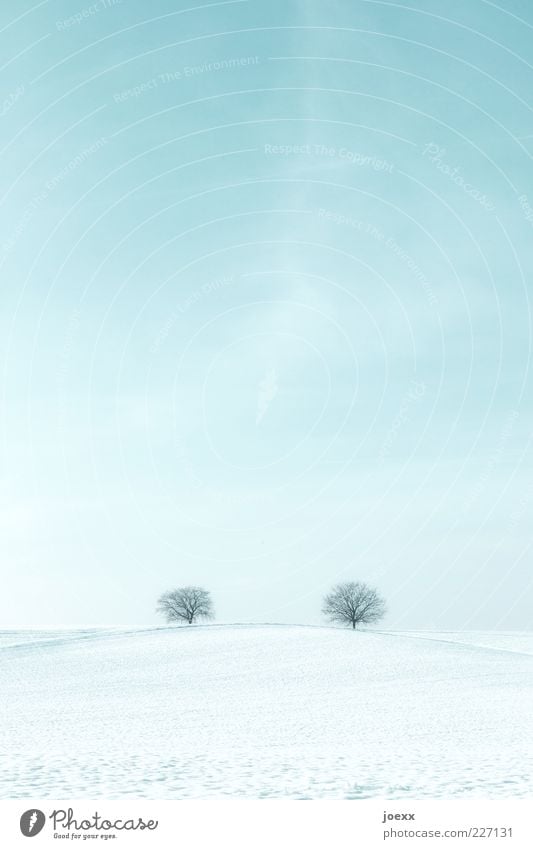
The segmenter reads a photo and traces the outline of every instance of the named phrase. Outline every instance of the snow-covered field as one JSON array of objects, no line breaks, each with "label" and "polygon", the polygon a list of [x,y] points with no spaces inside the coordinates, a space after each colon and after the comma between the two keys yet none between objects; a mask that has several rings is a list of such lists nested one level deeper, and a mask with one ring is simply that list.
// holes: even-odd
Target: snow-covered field
[{"label": "snow-covered field", "polygon": [[519,797],[533,794],[531,724],[533,713],[533,634],[516,633],[355,632],[323,627],[227,625],[156,629],[140,631],[0,632],[0,797],[107,798],[136,797],[165,798],[268,797],[355,799],[373,797]]}]

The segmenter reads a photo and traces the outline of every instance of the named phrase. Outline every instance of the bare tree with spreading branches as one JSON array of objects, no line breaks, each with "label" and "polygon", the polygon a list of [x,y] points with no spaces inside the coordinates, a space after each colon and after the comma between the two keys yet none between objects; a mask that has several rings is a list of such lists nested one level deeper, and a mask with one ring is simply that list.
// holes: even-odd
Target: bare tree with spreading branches
[{"label": "bare tree with spreading branches", "polygon": [[323,601],[322,613],[332,622],[350,626],[354,629],[360,624],[370,624],[379,620],[385,615],[386,609],[384,600],[376,590],[361,582],[347,582],[336,585]]},{"label": "bare tree with spreading branches", "polygon": [[187,586],[163,593],[158,600],[157,611],[165,616],[168,623],[178,622],[182,621],[192,625],[197,619],[212,619],[214,615],[213,605],[210,594],[207,590],[196,586]]}]

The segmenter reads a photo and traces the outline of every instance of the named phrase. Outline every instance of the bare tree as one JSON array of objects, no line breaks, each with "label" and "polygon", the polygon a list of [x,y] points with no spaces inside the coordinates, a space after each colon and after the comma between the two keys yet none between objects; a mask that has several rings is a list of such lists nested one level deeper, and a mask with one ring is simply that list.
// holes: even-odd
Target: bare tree
[{"label": "bare tree", "polygon": [[331,621],[356,628],[358,624],[371,624],[382,618],[386,611],[385,602],[376,590],[361,582],[347,582],[336,585],[323,601],[322,613]]},{"label": "bare tree", "polygon": [[158,600],[157,611],[164,615],[168,623],[183,621],[192,624],[198,619],[212,619],[214,614],[210,593],[206,590],[196,586],[187,586],[163,593]]}]

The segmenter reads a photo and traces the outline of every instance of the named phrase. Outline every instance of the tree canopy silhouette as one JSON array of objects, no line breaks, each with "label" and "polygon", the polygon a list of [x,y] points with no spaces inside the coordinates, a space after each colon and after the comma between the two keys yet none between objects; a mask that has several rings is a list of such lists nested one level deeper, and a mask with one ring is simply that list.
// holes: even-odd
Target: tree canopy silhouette
[{"label": "tree canopy silhouette", "polygon": [[164,615],[168,623],[183,621],[192,624],[199,619],[213,619],[214,611],[210,593],[201,587],[193,586],[187,586],[163,593],[158,600],[157,611]]},{"label": "tree canopy silhouette", "polygon": [[379,620],[385,615],[386,609],[385,602],[375,589],[361,582],[344,582],[336,585],[328,595],[324,598],[322,612],[330,621],[349,626],[354,629],[360,624],[370,624]]}]

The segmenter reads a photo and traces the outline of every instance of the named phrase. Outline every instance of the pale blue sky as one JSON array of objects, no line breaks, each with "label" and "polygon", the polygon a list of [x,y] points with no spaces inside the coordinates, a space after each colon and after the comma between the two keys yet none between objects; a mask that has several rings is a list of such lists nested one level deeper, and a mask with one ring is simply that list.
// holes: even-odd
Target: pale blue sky
[{"label": "pale blue sky", "polygon": [[155,600],[161,591],[189,582],[211,587],[221,621],[320,622],[320,597],[337,579],[358,578],[379,586],[389,603],[388,627],[529,628],[532,598],[531,533],[533,505],[530,288],[533,211],[532,9],[525,0],[400,4],[370,0],[212,3],[71,2],[5,3],[0,11],[2,181],[0,203],[2,402],[1,526],[3,581],[0,628],[156,624]]}]

